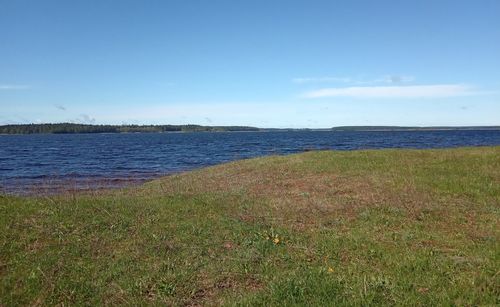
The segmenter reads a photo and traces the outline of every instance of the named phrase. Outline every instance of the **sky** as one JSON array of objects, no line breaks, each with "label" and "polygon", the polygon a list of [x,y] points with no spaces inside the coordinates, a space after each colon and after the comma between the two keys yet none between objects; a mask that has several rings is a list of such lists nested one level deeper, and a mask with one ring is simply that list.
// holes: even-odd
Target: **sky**
[{"label": "sky", "polygon": [[168,124],[245,125],[261,127],[324,128],[347,125],[460,126],[474,125],[500,125],[500,0],[390,0],[366,1],[220,0],[163,0],[92,0],[52,1],[0,0],[0,124],[58,122],[105,124]]}]

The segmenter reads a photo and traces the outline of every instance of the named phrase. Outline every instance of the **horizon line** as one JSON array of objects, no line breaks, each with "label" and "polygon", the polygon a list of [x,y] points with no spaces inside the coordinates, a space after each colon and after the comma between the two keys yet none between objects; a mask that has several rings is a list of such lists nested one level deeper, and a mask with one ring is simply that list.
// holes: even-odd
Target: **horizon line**
[{"label": "horizon line", "polygon": [[187,124],[107,124],[85,123],[63,122],[50,122],[36,123],[30,122],[32,123],[16,123],[0,124],[0,127],[7,126],[17,126],[40,125],[72,125],[95,126],[101,126],[124,127],[130,126],[137,127],[149,127],[172,126],[193,126],[215,128],[237,127],[262,129],[263,130],[268,129],[287,130],[323,130],[339,128],[362,128],[366,127],[375,128],[449,128],[500,128],[500,124],[488,125],[414,125],[395,125],[385,124],[363,125],[345,125],[325,127],[318,127],[314,128],[308,127],[263,127],[247,125],[240,125],[236,124],[230,125],[211,125],[195,124],[191,123]]}]

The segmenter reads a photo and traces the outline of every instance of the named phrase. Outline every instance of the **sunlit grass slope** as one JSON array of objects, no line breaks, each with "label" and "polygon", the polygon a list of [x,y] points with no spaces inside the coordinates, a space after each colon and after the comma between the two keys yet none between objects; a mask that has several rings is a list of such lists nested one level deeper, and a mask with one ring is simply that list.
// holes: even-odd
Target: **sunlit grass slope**
[{"label": "sunlit grass slope", "polygon": [[389,150],[338,152],[327,151],[260,158],[235,162],[163,178],[140,187],[111,191],[28,198],[0,197],[0,305],[95,305],[99,304],[152,305],[383,305],[495,305],[500,303],[500,147],[436,150]]}]

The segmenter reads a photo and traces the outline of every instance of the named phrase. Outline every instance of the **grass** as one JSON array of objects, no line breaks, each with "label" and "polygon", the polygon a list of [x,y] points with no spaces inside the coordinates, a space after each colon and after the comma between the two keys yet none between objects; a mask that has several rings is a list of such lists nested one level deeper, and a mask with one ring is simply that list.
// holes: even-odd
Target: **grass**
[{"label": "grass", "polygon": [[326,151],[244,160],[163,178],[138,187],[117,190],[32,197],[0,196],[0,306],[23,305],[228,305],[232,306],[277,305],[500,305],[500,146],[438,150],[387,150],[342,152]]}]

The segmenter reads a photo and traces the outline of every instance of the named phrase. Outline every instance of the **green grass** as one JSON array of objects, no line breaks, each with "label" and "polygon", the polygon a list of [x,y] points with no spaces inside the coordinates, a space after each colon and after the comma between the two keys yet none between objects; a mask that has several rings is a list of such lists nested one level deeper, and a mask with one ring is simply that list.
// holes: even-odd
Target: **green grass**
[{"label": "green grass", "polygon": [[0,196],[0,306],[23,305],[221,305],[446,305],[500,305],[500,146],[438,150],[388,150],[343,152],[327,151],[244,160],[163,178],[138,187],[119,190],[32,197]]}]

